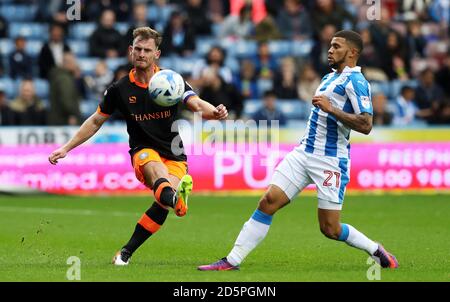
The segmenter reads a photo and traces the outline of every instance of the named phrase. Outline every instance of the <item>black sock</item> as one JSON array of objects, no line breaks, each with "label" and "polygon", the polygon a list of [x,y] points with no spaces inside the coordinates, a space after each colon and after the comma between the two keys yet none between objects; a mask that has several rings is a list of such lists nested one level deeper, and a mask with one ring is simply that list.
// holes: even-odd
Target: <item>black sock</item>
[{"label": "black sock", "polygon": [[[128,256],[128,258],[134,253],[136,249],[140,246],[153,234],[158,231],[160,227],[165,221],[168,214],[168,210],[163,208],[155,201],[152,206],[143,214],[141,218],[136,225],[134,232],[131,237],[128,243],[122,248],[122,258],[124,258],[123,256]],[[123,259],[125,261],[128,259]]]},{"label": "black sock", "polygon": [[173,188],[171,186],[169,181],[165,178],[160,178],[155,181],[153,185],[153,189],[155,196],[156,199],[162,204],[166,206],[173,207],[173,200],[175,192]]}]

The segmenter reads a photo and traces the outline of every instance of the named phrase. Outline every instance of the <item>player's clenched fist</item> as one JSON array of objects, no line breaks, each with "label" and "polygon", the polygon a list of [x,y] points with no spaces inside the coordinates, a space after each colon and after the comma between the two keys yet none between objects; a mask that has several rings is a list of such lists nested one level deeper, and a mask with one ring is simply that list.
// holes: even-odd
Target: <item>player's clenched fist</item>
[{"label": "player's clenched fist", "polygon": [[227,118],[228,114],[228,112],[226,108],[223,104],[221,104],[217,106],[214,111],[214,117],[219,120],[222,120]]},{"label": "player's clenched fist", "polygon": [[329,99],[324,95],[313,96],[312,103],[313,105],[319,108],[323,111],[327,113],[331,113],[333,108],[332,109],[332,105]]},{"label": "player's clenched fist", "polygon": [[59,148],[51,153],[48,159],[51,164],[56,165],[56,164],[58,161],[58,159],[63,158],[67,155],[67,150],[66,152],[63,148]]}]

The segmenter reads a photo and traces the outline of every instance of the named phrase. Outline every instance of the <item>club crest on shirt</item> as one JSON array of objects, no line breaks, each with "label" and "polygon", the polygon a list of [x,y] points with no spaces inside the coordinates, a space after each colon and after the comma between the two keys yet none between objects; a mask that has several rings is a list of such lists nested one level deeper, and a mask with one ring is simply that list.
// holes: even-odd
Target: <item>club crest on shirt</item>
[{"label": "club crest on shirt", "polygon": [[362,103],[363,108],[368,109],[371,107],[370,100],[371,99],[367,96],[362,96],[360,97],[361,101],[361,105]]}]

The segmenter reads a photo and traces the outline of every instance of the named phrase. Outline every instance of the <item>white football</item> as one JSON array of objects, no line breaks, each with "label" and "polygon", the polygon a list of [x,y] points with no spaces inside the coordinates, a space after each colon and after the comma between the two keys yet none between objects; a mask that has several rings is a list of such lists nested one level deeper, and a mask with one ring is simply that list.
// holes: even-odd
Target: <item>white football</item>
[{"label": "white football", "polygon": [[185,90],[185,84],[183,79],[181,75],[174,71],[169,69],[166,69],[156,72],[150,80],[148,87],[149,91],[151,97],[155,103],[161,106],[167,107],[172,106],[178,103],[181,99]]}]

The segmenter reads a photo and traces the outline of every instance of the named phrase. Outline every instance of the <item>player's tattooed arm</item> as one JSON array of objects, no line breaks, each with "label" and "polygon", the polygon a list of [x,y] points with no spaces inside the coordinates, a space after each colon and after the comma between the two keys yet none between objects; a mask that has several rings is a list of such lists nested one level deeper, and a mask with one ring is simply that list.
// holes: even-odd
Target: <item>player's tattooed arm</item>
[{"label": "player's tattooed arm", "polygon": [[364,134],[369,134],[372,128],[373,120],[371,115],[367,113],[357,114],[353,114],[345,112],[338,108],[334,107],[327,97],[323,95],[318,96],[314,96],[312,102],[314,106],[318,107],[325,112],[329,113],[333,115],[340,121],[351,129]]}]

